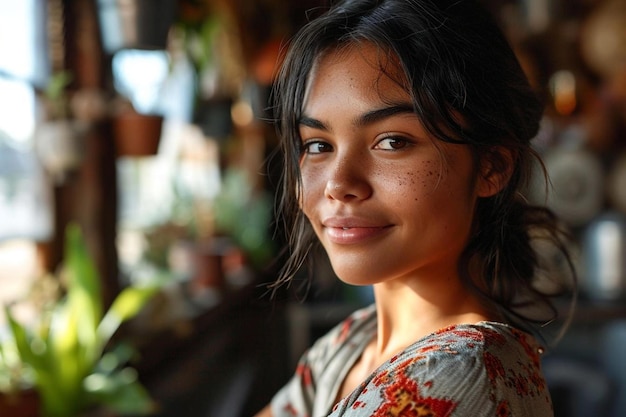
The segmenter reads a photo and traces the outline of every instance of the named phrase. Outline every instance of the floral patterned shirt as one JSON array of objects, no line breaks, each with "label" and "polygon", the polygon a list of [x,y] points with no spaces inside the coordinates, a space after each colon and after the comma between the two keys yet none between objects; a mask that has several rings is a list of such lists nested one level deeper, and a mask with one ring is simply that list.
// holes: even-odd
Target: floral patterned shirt
[{"label": "floral patterned shirt", "polygon": [[271,405],[274,417],[378,416],[455,417],[505,416],[526,417],[553,417],[552,403],[540,366],[540,357],[542,350],[532,336],[502,323],[485,322],[449,326],[419,340],[381,366],[348,396],[335,404],[342,381],[376,333],[376,313],[374,305],[356,312],[315,343],[303,356],[291,381],[275,395]]}]

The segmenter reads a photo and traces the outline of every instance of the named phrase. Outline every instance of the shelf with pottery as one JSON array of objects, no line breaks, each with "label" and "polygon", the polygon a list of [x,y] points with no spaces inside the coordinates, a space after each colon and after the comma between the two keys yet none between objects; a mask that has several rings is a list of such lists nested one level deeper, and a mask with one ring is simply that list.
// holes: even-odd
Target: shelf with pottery
[{"label": "shelf with pottery", "polygon": [[[261,407],[286,380],[288,374],[287,361],[284,361],[286,345],[285,307],[281,301],[270,301],[263,284],[271,279],[261,274],[255,274],[243,285],[238,285],[221,290],[219,298],[213,303],[202,305],[180,294],[163,296],[147,309],[147,315],[129,324],[122,332],[132,336],[141,359],[135,366],[142,382],[159,405],[159,416],[182,415],[197,415],[198,410],[206,410],[207,415],[224,415],[220,408],[229,397],[227,393],[233,384],[243,391],[237,394],[243,399],[236,404],[228,404],[228,413],[234,412],[232,407],[242,407],[241,413],[231,415],[246,415]],[[237,384],[238,379],[243,379],[242,386]],[[248,390],[249,398],[244,390]]]}]

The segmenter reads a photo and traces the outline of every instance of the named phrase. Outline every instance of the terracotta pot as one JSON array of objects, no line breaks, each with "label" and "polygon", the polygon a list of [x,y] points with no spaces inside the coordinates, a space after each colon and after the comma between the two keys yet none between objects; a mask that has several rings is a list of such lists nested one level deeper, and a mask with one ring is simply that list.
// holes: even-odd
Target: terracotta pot
[{"label": "terracotta pot", "polygon": [[195,248],[194,259],[194,264],[193,285],[197,288],[210,288],[218,290],[224,288],[225,280],[223,266],[223,255],[216,249],[214,245],[208,244],[206,245],[199,245]]},{"label": "terracotta pot", "polygon": [[40,402],[38,394],[35,390],[25,390],[11,395],[0,393],[0,416],[23,417],[38,417],[40,414]]},{"label": "terracotta pot", "polygon": [[157,154],[161,137],[163,120],[163,116],[151,115],[145,115],[133,112],[128,112],[117,115],[113,120],[113,128],[117,155],[121,157],[133,157],[152,156]]},{"label": "terracotta pot", "polygon": [[221,290],[225,284],[224,255],[218,246],[211,241],[207,242],[199,242],[182,240],[175,243],[170,247],[168,257],[168,267],[177,275],[189,279],[191,291],[201,291],[205,289]]}]

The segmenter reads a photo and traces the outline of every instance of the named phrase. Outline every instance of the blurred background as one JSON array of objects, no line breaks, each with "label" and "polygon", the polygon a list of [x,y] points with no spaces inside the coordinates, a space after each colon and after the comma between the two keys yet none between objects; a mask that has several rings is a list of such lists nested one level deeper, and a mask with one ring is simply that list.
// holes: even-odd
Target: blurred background
[{"label": "blurred background", "polygon": [[[272,294],[267,288],[280,267],[282,235],[273,213],[280,163],[269,164],[277,143],[267,102],[281,50],[297,29],[327,4],[327,0],[0,0],[0,302],[10,306],[11,319],[29,326],[41,325],[47,336],[55,330],[54,321],[45,320],[74,288],[66,275],[68,259],[74,256],[65,238],[69,225],[79,225],[87,250],[82,259],[92,263],[98,285],[92,295],[106,311],[124,288],[159,288],[104,344],[107,351],[122,342],[135,352],[123,361],[157,407],[146,412],[155,416],[249,416],[265,405],[292,373],[298,356],[309,344],[354,309],[372,302],[371,290],[339,284],[321,253],[311,283],[304,277]],[[580,276],[580,298],[569,333],[545,356],[544,365],[558,416],[625,416],[626,410],[626,215],[626,0],[482,0],[500,22],[546,108],[542,128],[534,143],[552,180],[548,186],[539,180],[528,187],[529,200],[552,207],[574,237],[572,249]],[[0,315],[0,415],[18,415],[18,402],[36,409],[43,400],[36,371],[29,364],[6,315]],[[107,401],[92,401],[79,412],[86,416],[139,414],[139,410],[107,409]],[[65,374],[70,364],[53,357],[35,335],[27,344],[33,357],[46,357]],[[548,250],[542,250],[556,280],[567,273],[562,259]],[[78,384],[99,392],[91,375],[103,366],[100,362],[79,375]]]}]

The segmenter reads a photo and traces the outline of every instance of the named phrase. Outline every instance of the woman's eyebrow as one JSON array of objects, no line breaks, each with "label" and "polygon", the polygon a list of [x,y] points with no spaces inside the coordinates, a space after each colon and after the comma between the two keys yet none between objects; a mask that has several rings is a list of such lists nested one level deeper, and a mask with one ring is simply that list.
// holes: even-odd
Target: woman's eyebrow
[{"label": "woman's eyebrow", "polygon": [[[415,115],[415,111],[413,105],[409,103],[400,103],[368,111],[358,116],[353,123],[355,126],[359,127],[374,123],[387,118],[400,114],[410,114]],[[330,131],[330,128],[323,122],[317,119],[302,114],[297,125],[325,131]]]},{"label": "woman's eyebrow", "polygon": [[415,115],[415,111],[413,105],[410,103],[398,103],[389,106],[369,111],[359,116],[354,122],[355,126],[362,126],[374,123],[387,118],[400,114],[410,114]]},{"label": "woman's eyebrow", "polygon": [[329,131],[329,129],[322,121],[303,115],[302,115],[298,121],[298,125],[312,128],[325,131]]}]

